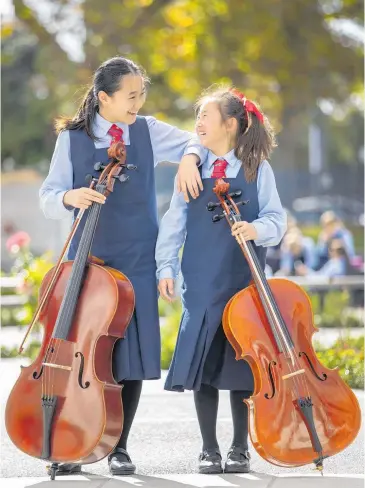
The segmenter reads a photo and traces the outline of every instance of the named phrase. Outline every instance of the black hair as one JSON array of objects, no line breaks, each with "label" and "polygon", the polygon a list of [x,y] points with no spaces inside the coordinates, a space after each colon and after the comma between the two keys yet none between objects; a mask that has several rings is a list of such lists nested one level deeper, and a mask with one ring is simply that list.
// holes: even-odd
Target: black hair
[{"label": "black hair", "polygon": [[110,96],[120,89],[120,84],[123,77],[130,74],[142,77],[145,86],[149,85],[149,80],[142,68],[131,60],[118,56],[105,61],[95,72],[93,78],[93,84],[88,88],[80,105],[74,117],[70,118],[61,117],[57,119],[55,123],[56,131],[84,129],[91,138],[96,138],[93,132],[92,127],[95,116],[99,109],[99,104],[98,93],[103,90]]},{"label": "black hair", "polygon": [[[263,124],[254,113],[248,112],[241,99],[228,87],[213,87],[204,92],[195,105],[196,112],[199,112],[201,105],[209,99],[217,102],[222,118],[224,121],[232,117],[236,119],[238,124],[238,130],[236,136],[235,156],[242,161],[245,177],[248,182],[254,181],[256,177],[259,164],[264,160],[269,158],[272,151],[276,145],[275,135],[273,129],[266,116],[263,114]],[[259,105],[255,103],[255,104],[260,111]]]}]

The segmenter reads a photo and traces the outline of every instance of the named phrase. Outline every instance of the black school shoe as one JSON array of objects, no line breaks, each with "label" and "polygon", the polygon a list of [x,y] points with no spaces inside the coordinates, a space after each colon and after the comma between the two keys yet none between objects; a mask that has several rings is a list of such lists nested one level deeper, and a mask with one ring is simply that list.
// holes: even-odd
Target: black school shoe
[{"label": "black school shoe", "polygon": [[[81,466],[80,464],[70,463],[62,463],[58,465],[56,472],[56,476],[60,476],[81,473]],[[51,470],[49,465],[47,468],[48,475],[51,476]]]},{"label": "black school shoe", "polygon": [[250,473],[250,462],[251,456],[247,449],[243,449],[242,447],[238,446],[232,446],[228,453],[227,458],[225,464],[224,473]]},{"label": "black school shoe", "polygon": [[218,449],[211,450],[205,450],[200,454],[199,459],[199,473],[204,474],[219,474],[223,472],[222,465],[222,458],[220,453]]},{"label": "black school shoe", "polygon": [[126,450],[122,448],[116,448],[108,457],[108,461],[110,474],[115,475],[121,476],[128,475],[133,475],[136,470],[136,466],[132,462],[130,457]]}]

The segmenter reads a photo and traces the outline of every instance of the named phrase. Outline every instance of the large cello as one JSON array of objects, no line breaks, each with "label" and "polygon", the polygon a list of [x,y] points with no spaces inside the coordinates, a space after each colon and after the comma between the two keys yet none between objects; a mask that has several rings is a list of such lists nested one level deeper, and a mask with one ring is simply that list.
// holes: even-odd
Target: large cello
[{"label": "large cello", "polygon": [[[252,284],[237,293],[226,305],[223,317],[223,326],[226,337],[235,351],[237,360],[244,359],[249,363],[254,377],[254,391],[251,397],[245,401],[249,410],[249,430],[252,443],[259,455],[271,463],[283,467],[293,467],[314,463],[316,469],[322,472],[324,459],[342,451],[357,437],[361,423],[361,411],[356,396],[341,378],[337,370],[327,369],[320,363],[312,346],[312,337],[316,329],[313,323],[313,315],[309,298],[302,288],[287,279],[266,279],[251,242],[237,236],[237,241],[248,262],[253,278]],[[225,217],[231,226],[242,219],[237,205],[250,203],[232,200],[242,192],[229,192],[229,184],[220,178],[213,187],[220,203],[209,203],[208,211],[220,206],[224,212],[213,216],[214,223]]]},{"label": "large cello", "polygon": [[[122,386],[116,383],[112,374],[112,353],[115,342],[124,336],[134,309],[134,291],[131,283],[125,275],[91,256],[90,252],[102,204],[92,202],[74,261],[60,262],[84,212],[80,211],[57,265],[46,274],[41,284],[38,308],[26,336],[37,319],[44,328],[44,336],[38,356],[33,363],[26,367],[22,367],[20,375],[8,398],[5,415],[6,428],[12,442],[22,451],[31,456],[52,462],[51,479],[55,478],[58,462],[93,463],[107,456],[118,442],[123,426]],[[116,179],[122,182],[126,180],[125,169],[136,168],[126,164],[125,145],[118,143],[108,150],[111,162],[105,166],[96,168],[103,171],[98,179],[91,178],[90,187],[106,195],[112,192]]]}]

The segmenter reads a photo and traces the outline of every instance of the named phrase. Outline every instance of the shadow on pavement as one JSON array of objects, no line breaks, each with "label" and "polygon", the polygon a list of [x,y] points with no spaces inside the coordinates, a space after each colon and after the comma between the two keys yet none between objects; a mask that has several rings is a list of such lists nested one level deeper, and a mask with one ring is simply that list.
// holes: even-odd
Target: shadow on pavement
[{"label": "shadow on pavement", "polygon": [[[25,481],[20,487],[45,488],[125,488],[133,486],[143,488],[251,488],[343,488],[345,484],[349,488],[363,488],[365,476],[361,475],[341,475],[337,476],[331,475],[326,476],[312,475],[281,476],[277,477],[253,472],[246,475],[201,475],[197,474],[181,475],[172,475],[144,476],[140,475],[121,477],[98,476],[83,472],[81,476],[58,477],[55,481],[47,480],[38,481],[34,478],[29,482]],[[7,488],[20,488],[19,484],[14,482],[14,478],[6,485],[6,477],[1,485]]]}]

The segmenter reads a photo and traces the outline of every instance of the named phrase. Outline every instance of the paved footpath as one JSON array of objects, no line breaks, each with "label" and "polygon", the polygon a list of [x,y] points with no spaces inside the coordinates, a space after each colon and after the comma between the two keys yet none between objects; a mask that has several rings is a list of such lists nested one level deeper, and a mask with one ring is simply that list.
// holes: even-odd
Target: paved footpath
[{"label": "paved footpath", "polygon": [[[199,430],[195,415],[192,393],[188,392],[181,394],[163,391],[163,380],[145,382],[141,401],[128,447],[133,460],[138,468],[137,475],[130,477],[109,477],[105,459],[95,464],[85,466],[82,475],[59,478],[51,482],[46,475],[44,462],[32,458],[18,451],[11,442],[6,433],[3,417],[3,410],[10,391],[19,374],[19,367],[22,362],[18,360],[2,360],[0,366],[1,402],[2,411],[1,422],[1,471],[0,486],[7,488],[24,488],[29,486],[43,488],[56,487],[77,488],[125,488],[133,486],[144,488],[181,488],[185,487],[259,488],[364,488],[364,433],[363,429],[353,444],[344,452],[325,461],[325,475],[320,477],[310,466],[288,470],[271,465],[259,457],[251,447],[252,461],[252,473],[245,475],[196,475],[197,459],[200,448]],[[224,392],[220,396],[219,418],[217,431],[223,456],[229,447],[232,431],[228,393]],[[356,392],[364,411],[364,392]]]}]

